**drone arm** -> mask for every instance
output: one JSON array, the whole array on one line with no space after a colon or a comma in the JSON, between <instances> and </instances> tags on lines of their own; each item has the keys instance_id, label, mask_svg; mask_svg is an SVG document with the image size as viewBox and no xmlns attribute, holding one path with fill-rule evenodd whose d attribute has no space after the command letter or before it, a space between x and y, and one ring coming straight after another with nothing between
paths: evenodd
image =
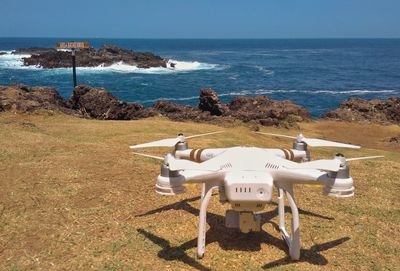
<instances>
[{"instance_id":1,"label":"drone arm","mask_svg":"<svg viewBox=\"0 0 400 271\"><path fill-rule=\"evenodd\" d=\"M168 171L167 173L162 170L160 175L158 175L156 185L156 192L163 195L174 195L179 194L185 192L185 184L195 183L208 184L220 184L220 182L224 180L224 174L220 172L214 172L194 170Z\"/></svg>"},{"instance_id":2,"label":"drone arm","mask_svg":"<svg viewBox=\"0 0 400 271\"><path fill-rule=\"evenodd\" d=\"M184 177L184 179L183 183L219 183L223 181L225 177L225 173L223 172L207 172L191 170L184 170L179 173Z\"/></svg>"},{"instance_id":3,"label":"drone arm","mask_svg":"<svg viewBox=\"0 0 400 271\"><path fill-rule=\"evenodd\" d=\"M272 153L281 158L293 161L299 161L306 160L308 159L308 155L307 151L291 149L264 149L267 151Z\"/></svg>"},{"instance_id":4,"label":"drone arm","mask_svg":"<svg viewBox=\"0 0 400 271\"><path fill-rule=\"evenodd\" d=\"M330 179L327 172L322 171L314 169L284 169L274 172L273 177L274 179L274 183L288 183L309 184L323 184Z\"/></svg>"},{"instance_id":5,"label":"drone arm","mask_svg":"<svg viewBox=\"0 0 400 271\"><path fill-rule=\"evenodd\" d=\"M349 171L347 167L342 167L336 172L331 171L325 172L317 170L298 169L294 170L283 170L278 172L273 175L274 179L274 184L278 187L283 185L302 184L319 184L323 185L323 194L333 197L342 198L354 196L354 184L353 180L351 176L349 176Z\"/></svg>"},{"instance_id":6,"label":"drone arm","mask_svg":"<svg viewBox=\"0 0 400 271\"><path fill-rule=\"evenodd\" d=\"M227 150L225 149L227 148L214 148L212 149L195 149L179 150L175 151L175 157L179 159L183 159L190 160L196 162L203 162L208 160L217 156Z\"/></svg>"}]
</instances>

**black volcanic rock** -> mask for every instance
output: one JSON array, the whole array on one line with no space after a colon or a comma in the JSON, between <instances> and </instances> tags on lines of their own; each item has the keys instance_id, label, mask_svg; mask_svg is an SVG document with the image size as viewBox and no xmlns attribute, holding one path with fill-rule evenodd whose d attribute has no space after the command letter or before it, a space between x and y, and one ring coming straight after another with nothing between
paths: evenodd
<instances>
[{"instance_id":1,"label":"black volcanic rock","mask_svg":"<svg viewBox=\"0 0 400 271\"><path fill-rule=\"evenodd\" d=\"M224 115L229 115L245 122L256 121L265 126L276 125L280 122L285 120L296 121L302 121L310 118L310 114L308 110L287 100L281 101L272 100L265 96L248 97L246 96L237 96L228 105L229 110Z\"/></svg>"},{"instance_id":2,"label":"black volcanic rock","mask_svg":"<svg viewBox=\"0 0 400 271\"><path fill-rule=\"evenodd\" d=\"M239 120L257 125L272 126L280 126L291 127L297 122L309 119L309 112L301 106L296 105L289 101L277 101L271 100L264 96L252 97L236 97L228 104L221 104L215 91L211 89L202 89L200 96L200 107L176 104L168 101L157 101L153 107L146 108L140 103L120 101L104 88L95 88L83 85L76 86L70 99L66 102L55 89L47 87L28 87L24 85L12 85L4 87L0 87L0 111L11 111L30 112L40 109L60 111L69 114L104 120L131 120L160 115L176 121L189 121L226 124Z\"/></svg>"},{"instance_id":3,"label":"black volcanic rock","mask_svg":"<svg viewBox=\"0 0 400 271\"><path fill-rule=\"evenodd\" d=\"M59 111L67 114L78 115L78 112L74 111L69 108L64 100L54 88L46 87L29 87L25 85L21 84L15 84L17 85L0 86L0 111L14 111L26 113L31 112L42 109L47 110L55 111Z\"/></svg>"},{"instance_id":4,"label":"black volcanic rock","mask_svg":"<svg viewBox=\"0 0 400 271\"><path fill-rule=\"evenodd\" d=\"M200 116L202 112L196 108L192 107L193 106L176 104L163 100L158 100L154 105L154 110L159 113L159 114L167 117L173 120L182 121L188 120L192 120L196 121Z\"/></svg>"},{"instance_id":5,"label":"black volcanic rock","mask_svg":"<svg viewBox=\"0 0 400 271\"><path fill-rule=\"evenodd\" d=\"M390 143L399 144L400 144L400 135L396 135L398 136L391 137L389 140Z\"/></svg>"},{"instance_id":6,"label":"black volcanic rock","mask_svg":"<svg viewBox=\"0 0 400 271\"><path fill-rule=\"evenodd\" d=\"M400 124L400 97L392 97L386 100L375 99L371 100L366 100L356 97L352 97L347 100L341 103L340 107L336 109L326 112L321 118L328 119L340 120L349 121L368 122L383 123L389 123Z\"/></svg>"},{"instance_id":7,"label":"black volcanic rock","mask_svg":"<svg viewBox=\"0 0 400 271\"><path fill-rule=\"evenodd\" d=\"M68 103L71 108L80 112L84 116L92 118L108 120L128 120L146 117L153 115L151 112L146 113L142 104L136 103L130 103L119 100L106 90L102 88L93 88L85 85L81 85L74 88L73 94Z\"/></svg>"},{"instance_id":8,"label":"black volcanic rock","mask_svg":"<svg viewBox=\"0 0 400 271\"><path fill-rule=\"evenodd\" d=\"M259 124L265 126L275 126L282 125L290 127L296 123L310 118L310 113L305 108L288 101L279 101L271 100L264 96L250 97L240 96L235 98L228 104L221 104L215 91L211 89L202 89L200 92L200 102L198 108L186 105L175 104L167 101L158 101L154 106L154 110L171 119L180 121L187 120L203 122L211 122L215 123L230 122L236 119L246 122L251 122L255 124Z\"/></svg>"},{"instance_id":9,"label":"black volcanic rock","mask_svg":"<svg viewBox=\"0 0 400 271\"><path fill-rule=\"evenodd\" d=\"M98 50L92 48L76 51L76 67L96 67L101 65L108 66L120 62L127 64L136 66L140 68L161 67L167 67L167 60L148 52L135 52L131 50L123 49L116 46L105 45ZM71 52L63 51L58 51L54 49L52 50L44 51L23 59L24 65L29 66L33 65L36 66L40 66L44 68L49 68L72 67Z\"/></svg>"},{"instance_id":10,"label":"black volcanic rock","mask_svg":"<svg viewBox=\"0 0 400 271\"><path fill-rule=\"evenodd\" d=\"M199 103L198 108L203 111L207 111L211 113L211 115L215 115L219 116L223 114L226 110L226 108L220 103L219 98L214 90L210 88L200 89Z\"/></svg>"},{"instance_id":11,"label":"black volcanic rock","mask_svg":"<svg viewBox=\"0 0 400 271\"><path fill-rule=\"evenodd\" d=\"M0 51L0 55L4 55L8 53L6 52Z\"/></svg>"},{"instance_id":12,"label":"black volcanic rock","mask_svg":"<svg viewBox=\"0 0 400 271\"><path fill-rule=\"evenodd\" d=\"M35 47L31 47L29 48L18 48L11 53L17 55L23 54L36 55L37 55L49 52L54 52L57 50L54 48L47 48Z\"/></svg>"}]
</instances>

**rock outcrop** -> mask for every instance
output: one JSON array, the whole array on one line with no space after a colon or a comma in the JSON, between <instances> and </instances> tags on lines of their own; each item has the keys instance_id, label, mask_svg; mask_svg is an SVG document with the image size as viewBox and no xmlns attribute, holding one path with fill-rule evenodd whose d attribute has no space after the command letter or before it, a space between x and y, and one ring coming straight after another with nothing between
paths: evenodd
<instances>
[{"instance_id":1,"label":"rock outcrop","mask_svg":"<svg viewBox=\"0 0 400 271\"><path fill-rule=\"evenodd\" d=\"M301 106L295 104L290 101L280 101L272 100L265 96L248 97L246 96L240 96L234 98L228 105L228 111L223 115L228 115L244 122L255 121L264 126L278 125L282 122L292 123L305 120L310 118L310 114L308 110Z\"/></svg>"},{"instance_id":2,"label":"rock outcrop","mask_svg":"<svg viewBox=\"0 0 400 271\"><path fill-rule=\"evenodd\" d=\"M303 121L310 118L310 112L304 108L289 101L278 101L272 100L265 96L255 96L257 97L241 96L235 97L230 103L226 104L221 103L215 91L209 88L200 90L200 100L198 108L203 112L209 112L211 116L220 116L225 119L238 119L244 122L254 122L266 126L279 125L283 123L289 126L295 122Z\"/></svg>"},{"instance_id":3,"label":"rock outcrop","mask_svg":"<svg viewBox=\"0 0 400 271\"><path fill-rule=\"evenodd\" d=\"M75 88L72 96L68 101L69 107L79 112L85 117L106 120L131 120L155 115L150 112L147 112L142 104L138 103L131 103L119 100L109 92L103 88L94 88L82 85Z\"/></svg>"},{"instance_id":4,"label":"rock outcrop","mask_svg":"<svg viewBox=\"0 0 400 271\"><path fill-rule=\"evenodd\" d=\"M54 88L46 87L29 87L25 85L19 84L15 84L17 85L0 86L0 111L32 112L34 111L43 109L44 110L59 111L68 114L74 115L78 115L79 113L72 109L70 109L65 101Z\"/></svg>"},{"instance_id":5,"label":"rock outcrop","mask_svg":"<svg viewBox=\"0 0 400 271\"><path fill-rule=\"evenodd\" d=\"M130 65L136 66L140 68L161 67L167 67L167 60L160 57L149 52L135 52L131 50L123 49L116 46L105 45L98 50L92 48L80 50L76 52L76 67L96 67L101 65L108 66L120 62ZM32 56L23 58L23 62L25 66L32 66L30 65L39 66L45 68L65 68L72 67L71 52L64 51L60 51L50 48L30 48L26 49L17 49L13 54L30 54Z\"/></svg>"},{"instance_id":6,"label":"rock outcrop","mask_svg":"<svg viewBox=\"0 0 400 271\"><path fill-rule=\"evenodd\" d=\"M198 107L202 112L206 111L210 112L211 115L214 115L219 116L224 114L227 110L226 106L222 105L220 102L219 98L214 90L210 88L205 88L200 90L199 103Z\"/></svg>"},{"instance_id":7,"label":"rock outcrop","mask_svg":"<svg viewBox=\"0 0 400 271\"><path fill-rule=\"evenodd\" d=\"M398 144L400 144L400 135L396 135L398 136L391 137L389 140L389 143Z\"/></svg>"},{"instance_id":8,"label":"rock outcrop","mask_svg":"<svg viewBox=\"0 0 400 271\"><path fill-rule=\"evenodd\" d=\"M18 48L12 52L12 54L19 55L37 55L49 52L56 52L56 49L54 48L49 48L35 47L32 47L28 48Z\"/></svg>"},{"instance_id":9,"label":"rock outcrop","mask_svg":"<svg viewBox=\"0 0 400 271\"><path fill-rule=\"evenodd\" d=\"M370 122L386 124L400 124L400 97L393 97L386 100L381 100L377 99L371 100L366 100L356 97L352 97L342 103L339 108L330 111L324 114L321 118L327 119L331 119L349 121L366 122Z\"/></svg>"},{"instance_id":10,"label":"rock outcrop","mask_svg":"<svg viewBox=\"0 0 400 271\"><path fill-rule=\"evenodd\" d=\"M163 116L176 121L189 121L219 123L225 123L237 120L268 126L275 125L291 126L298 122L309 118L309 112L305 109L288 101L282 102L271 100L264 96L252 97L236 97L228 104L222 104L214 90L210 89L202 89L200 93L200 102L198 107L176 104L166 101L157 101L153 107L146 108L140 103L120 101L104 88L95 88L83 85L76 86L70 99L66 101L61 97L55 89L47 87L30 87L23 85L11 85L6 87L0 87L0 111L8 111L31 112L40 109L59 111L68 114L77 115L88 118L107 120L130 120L156 116Z\"/></svg>"}]
</instances>

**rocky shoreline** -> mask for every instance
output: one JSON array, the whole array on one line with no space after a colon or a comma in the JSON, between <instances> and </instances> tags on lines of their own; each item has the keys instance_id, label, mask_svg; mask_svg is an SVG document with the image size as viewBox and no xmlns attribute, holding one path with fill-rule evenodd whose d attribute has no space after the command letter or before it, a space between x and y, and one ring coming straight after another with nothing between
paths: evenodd
<instances>
[{"instance_id":1,"label":"rocky shoreline","mask_svg":"<svg viewBox=\"0 0 400 271\"><path fill-rule=\"evenodd\" d=\"M55 89L50 87L31 87L21 84L5 86L0 86L0 112L5 111L28 113L39 110L56 111L71 115L88 118L106 120L133 120L156 116L163 116L175 121L189 121L215 123L231 123L236 121L265 126L272 126L293 127L299 122L311 120L310 114L308 110L289 101L276 101L264 96L251 97L247 96L239 96L234 98L227 104L221 103L215 91L209 88L201 89L199 96L199 103L197 107L172 103L164 100L157 101L152 107L146 107L140 103L123 101L119 100L104 88L95 88L83 85L78 86L74 89L73 94L68 100L63 99ZM358 98L351 98L343 102L340 107L325 113L321 118L325 119L388 124L400 124L400 97L393 97L386 100L365 100Z\"/></svg>"},{"instance_id":2,"label":"rocky shoreline","mask_svg":"<svg viewBox=\"0 0 400 271\"><path fill-rule=\"evenodd\" d=\"M149 52L137 52L112 45L105 45L97 50L93 48L86 49L82 49L76 52L76 67L93 67L102 66L107 67L120 62L140 68L167 67L174 68L174 64L168 62L168 60ZM71 52L65 51L59 51L53 48L18 48L12 53L16 55L31 55L28 57L23 57L23 66L39 66L45 68L67 68L72 67Z\"/></svg>"},{"instance_id":3,"label":"rocky shoreline","mask_svg":"<svg viewBox=\"0 0 400 271\"><path fill-rule=\"evenodd\" d=\"M294 125L298 122L310 119L310 113L304 108L289 101L274 101L264 96L250 97L236 97L227 104L222 104L214 90L210 89L201 89L199 97L199 106L195 107L178 104L162 100L158 101L151 107L144 107L141 103L120 101L104 88L95 88L83 85L78 86L74 89L73 94L68 100L64 100L54 88L46 87L31 87L20 84L6 86L0 86L0 111L10 111L26 113L42 110L58 111L66 114L88 118L106 120L132 120L156 116L163 116L176 121L189 121L215 123L226 123L240 121L268 126L272 125L289 127Z\"/></svg>"},{"instance_id":4,"label":"rocky shoreline","mask_svg":"<svg viewBox=\"0 0 400 271\"><path fill-rule=\"evenodd\" d=\"M374 123L393 124L400 124L400 97L392 97L386 100L375 99L371 100L366 100L356 97L352 97L340 104L339 108L329 111L323 114L322 118L326 119L330 119L348 121L364 122L366 121Z\"/></svg>"}]
</instances>

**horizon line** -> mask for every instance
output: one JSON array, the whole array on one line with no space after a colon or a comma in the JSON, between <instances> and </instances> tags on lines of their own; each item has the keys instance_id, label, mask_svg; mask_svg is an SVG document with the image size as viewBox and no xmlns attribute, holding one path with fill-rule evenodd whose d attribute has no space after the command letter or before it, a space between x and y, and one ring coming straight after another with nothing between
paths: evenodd
<instances>
[{"instance_id":1,"label":"horizon line","mask_svg":"<svg viewBox=\"0 0 400 271\"><path fill-rule=\"evenodd\" d=\"M45 39L116 39L151 40L297 40L301 39L305 40L328 39L400 39L400 35L399 37L250 37L242 38L234 37L224 38L202 37L190 37L184 38L180 37L168 38L146 37L74 37L70 36L70 37L64 36L66 37L58 36L60 37L52 36L9 36L7 37L0 37L0 39L14 38L16 39L20 38Z\"/></svg>"}]
</instances>

